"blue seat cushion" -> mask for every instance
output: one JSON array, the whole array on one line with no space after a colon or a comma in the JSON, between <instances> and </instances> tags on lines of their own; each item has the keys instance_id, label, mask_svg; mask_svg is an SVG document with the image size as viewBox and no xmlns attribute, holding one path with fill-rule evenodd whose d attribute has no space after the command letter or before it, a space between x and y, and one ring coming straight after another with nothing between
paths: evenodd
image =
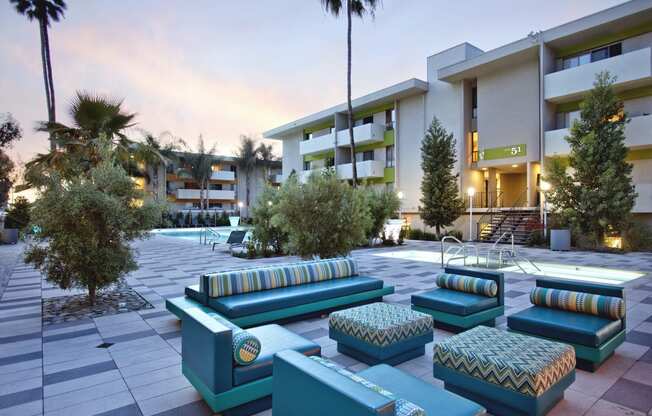
<instances>
[{"instance_id":1,"label":"blue seat cushion","mask_svg":"<svg viewBox=\"0 0 652 416\"><path fill-rule=\"evenodd\" d=\"M465 316L491 308L499 306L497 297L488 297L481 295L440 288L412 296L412 304L418 306L451 314Z\"/></svg>"},{"instance_id":2,"label":"blue seat cushion","mask_svg":"<svg viewBox=\"0 0 652 416\"><path fill-rule=\"evenodd\" d=\"M469 400L424 381L385 364L380 364L361 371L358 375L375 384L391 392L396 396L406 400L424 409L427 415L468 416L474 416L485 413L483 407Z\"/></svg>"},{"instance_id":3,"label":"blue seat cushion","mask_svg":"<svg viewBox=\"0 0 652 416\"><path fill-rule=\"evenodd\" d=\"M229 318L236 318L285 308L314 302L363 292L383 288L383 281L375 278L360 276L337 279L261 291L215 298L209 298L209 306Z\"/></svg>"},{"instance_id":4,"label":"blue seat cushion","mask_svg":"<svg viewBox=\"0 0 652 416\"><path fill-rule=\"evenodd\" d=\"M319 345L276 324L272 324L248 329L247 331L255 336L260 340L262 347L260 354L254 362L246 366L234 366L233 371L233 382L234 386L240 385L272 375L273 361L274 354L280 351L288 349L302 353L308 356L313 355L320 355L321 349Z\"/></svg>"},{"instance_id":5,"label":"blue seat cushion","mask_svg":"<svg viewBox=\"0 0 652 416\"><path fill-rule=\"evenodd\" d=\"M534 306L508 316L507 321L510 329L557 340L592 347L598 347L622 330L622 320L612 320L598 316L538 306Z\"/></svg>"}]
</instances>

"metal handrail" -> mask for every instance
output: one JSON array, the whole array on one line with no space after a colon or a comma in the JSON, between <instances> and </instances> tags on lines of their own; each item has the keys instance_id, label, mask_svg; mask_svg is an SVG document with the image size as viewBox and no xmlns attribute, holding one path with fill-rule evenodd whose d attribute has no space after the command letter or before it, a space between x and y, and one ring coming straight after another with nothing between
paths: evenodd
<instances>
[{"instance_id":1,"label":"metal handrail","mask_svg":"<svg viewBox=\"0 0 652 416\"><path fill-rule=\"evenodd\" d=\"M475 252L476 264L477 266L479 259L479 254L478 250L476 246L472 244L466 244L461 241L453 236L445 236L440 240L441 248L441 267L443 268L447 267L450 262L454 260L462 259L465 267L466 265L466 258L468 257L467 250L472 250ZM459 245L455 246L449 246L444 252L444 244L447 240L451 240L455 241ZM456 250L452 257L445 262L444 263L445 255L452 249ZM458 256L461 251L462 255Z\"/></svg>"},{"instance_id":2,"label":"metal handrail","mask_svg":"<svg viewBox=\"0 0 652 416\"><path fill-rule=\"evenodd\" d=\"M200 244L208 244L208 235L209 233L214 237L219 239L221 237L220 233L210 227L202 227L201 231L200 232Z\"/></svg>"}]
</instances>

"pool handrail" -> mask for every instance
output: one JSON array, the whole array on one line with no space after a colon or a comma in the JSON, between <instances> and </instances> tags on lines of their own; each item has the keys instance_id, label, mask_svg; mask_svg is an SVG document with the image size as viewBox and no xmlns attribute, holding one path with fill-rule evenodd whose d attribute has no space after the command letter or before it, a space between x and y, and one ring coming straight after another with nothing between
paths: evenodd
<instances>
[{"instance_id":1,"label":"pool handrail","mask_svg":"<svg viewBox=\"0 0 652 416\"><path fill-rule=\"evenodd\" d=\"M472 250L475 252L476 264L477 266L479 259L479 254L478 250L476 246L472 244L468 244L464 243L454 236L449 235L443 237L440 242L441 246L441 267L443 268L447 267L452 260L456 260L463 259L463 265L466 266L467 250ZM447 240L451 240L455 241L459 245L453 246L449 246L444 252L444 244ZM452 257L445 261L445 255L452 249L456 250ZM458 256L461 251L462 255Z\"/></svg>"}]
</instances>

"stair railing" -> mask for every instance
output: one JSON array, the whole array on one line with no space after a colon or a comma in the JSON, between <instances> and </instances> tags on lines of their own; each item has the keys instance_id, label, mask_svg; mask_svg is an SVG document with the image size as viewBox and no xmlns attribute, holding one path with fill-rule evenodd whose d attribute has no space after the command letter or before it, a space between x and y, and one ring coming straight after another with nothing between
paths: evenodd
<instances>
[{"instance_id":1,"label":"stair railing","mask_svg":"<svg viewBox=\"0 0 652 416\"><path fill-rule=\"evenodd\" d=\"M527 199L527 190L523 191L510 207L502 207L500 211L505 212L513 211L523 206ZM505 222L510 217L509 213L503 216L503 217L496 227L493 234L497 232L502 233L508 232L512 233L516 227L513 224L510 229L504 230L503 226ZM512 239L513 241L513 234Z\"/></svg>"},{"instance_id":2,"label":"stair railing","mask_svg":"<svg viewBox=\"0 0 652 416\"><path fill-rule=\"evenodd\" d=\"M490 228L495 214L500 211L500 207L502 204L503 191L496 193L496 199L493 198L494 193L490 192L486 193L487 197L486 201L487 201L486 207L487 209L478 219L476 226L476 234L478 241L480 238L482 233L488 225Z\"/></svg>"}]
</instances>

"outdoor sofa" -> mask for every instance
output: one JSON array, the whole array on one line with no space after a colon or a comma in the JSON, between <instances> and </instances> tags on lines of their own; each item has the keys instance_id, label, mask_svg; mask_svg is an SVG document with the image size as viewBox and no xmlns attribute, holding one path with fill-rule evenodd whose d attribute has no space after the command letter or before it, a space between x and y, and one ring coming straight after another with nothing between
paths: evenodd
<instances>
[{"instance_id":1,"label":"outdoor sofa","mask_svg":"<svg viewBox=\"0 0 652 416\"><path fill-rule=\"evenodd\" d=\"M608 358L612 355L615 349L624 342L626 334L626 320L624 294L624 288L620 286L599 284L561 279L536 279L536 286L532 291L530 297L533 306L509 316L507 322L509 330L565 343L574 346L577 359L577 368L594 371Z\"/></svg>"},{"instance_id":2,"label":"outdoor sofa","mask_svg":"<svg viewBox=\"0 0 652 416\"><path fill-rule=\"evenodd\" d=\"M276 324L265 325L244 330L205 306L185 309L182 320L182 372L214 412L227 416L250 415L271 407L273 357L275 353L284 350L292 350L298 354L318 355L322 352L319 345Z\"/></svg>"},{"instance_id":3,"label":"outdoor sofa","mask_svg":"<svg viewBox=\"0 0 652 416\"><path fill-rule=\"evenodd\" d=\"M466 268L456 268L448 267L436 277L436 283L439 288L412 296L411 301L413 310L429 314L433 317L435 326L454 332L460 332L474 327L478 325L495 326L495 318L504 315L504 274L499 272L473 270Z\"/></svg>"},{"instance_id":4,"label":"outdoor sofa","mask_svg":"<svg viewBox=\"0 0 652 416\"><path fill-rule=\"evenodd\" d=\"M182 320L185 309L203 305L214 310L238 326L247 327L329 310L372 301L382 301L382 296L394 293L394 286L385 286L381 279L359 275L356 261L351 258L336 258L331 259L275 265L201 275L199 285L186 287L185 296L165 300L167 309Z\"/></svg>"},{"instance_id":5,"label":"outdoor sofa","mask_svg":"<svg viewBox=\"0 0 652 416\"><path fill-rule=\"evenodd\" d=\"M276 415L289 416L317 416L336 415L357 416L378 415L423 416L427 415L472 416L486 414L485 409L476 403L440 388L386 364L373 366L354 374L334 363L320 357L307 357L294 351L287 350L277 353L274 358L273 399L272 413Z\"/></svg>"}]
</instances>

